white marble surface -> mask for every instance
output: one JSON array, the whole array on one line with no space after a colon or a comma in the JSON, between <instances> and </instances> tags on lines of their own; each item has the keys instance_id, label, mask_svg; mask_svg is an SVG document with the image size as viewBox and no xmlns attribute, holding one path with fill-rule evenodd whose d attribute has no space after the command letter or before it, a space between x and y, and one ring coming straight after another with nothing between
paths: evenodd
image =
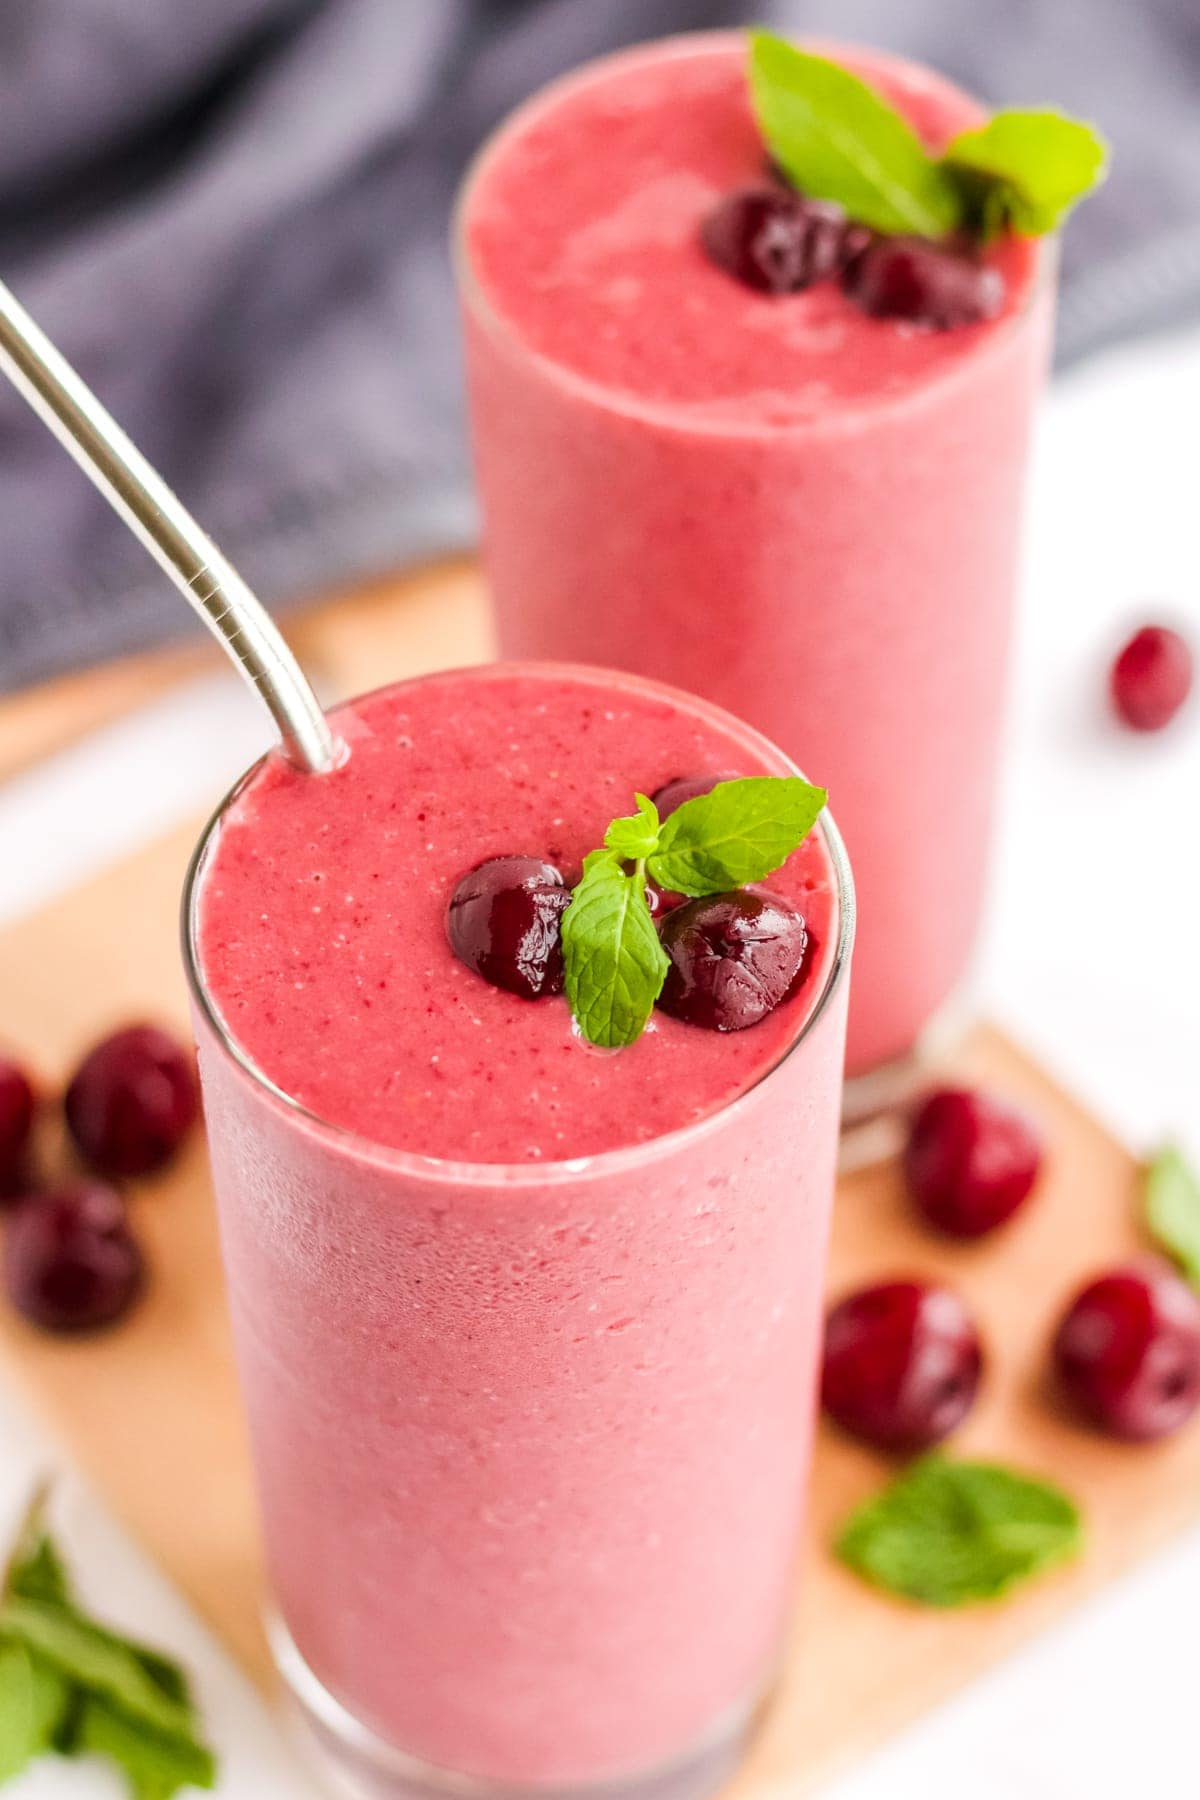
<instances>
[{"instance_id":1,"label":"white marble surface","mask_svg":"<svg viewBox=\"0 0 1200 1800\"><path fill-rule=\"evenodd\" d=\"M1183 617L1200 641L1195 419L1200 413L1200 333L1125 350L1061 382L1051 395L1037 461L1013 730L992 908L976 978L982 1000L1138 1147L1178 1132L1200 1156L1200 704L1162 739L1134 739L1108 724L1103 703L1103 670L1124 629L1151 617ZM1195 1615L1200 1602L1200 1531L1192 1533L827 1790L827 1800L1063 1800L1126 1800L1130 1792L1184 1794L1194 1762ZM230 679L196 683L0 790L0 921L15 917L214 798L265 741L257 711ZM192 1668L222 1761L221 1794L232 1800L306 1800L314 1791L288 1754L271 1715L189 1611L68 1470L60 1492L63 1538L96 1609L178 1652ZM0 1528L18 1512L36 1471L63 1461L39 1429L0 1391ZM46 1761L10 1789L14 1800L104 1799L120 1790L103 1768Z\"/></svg>"}]
</instances>

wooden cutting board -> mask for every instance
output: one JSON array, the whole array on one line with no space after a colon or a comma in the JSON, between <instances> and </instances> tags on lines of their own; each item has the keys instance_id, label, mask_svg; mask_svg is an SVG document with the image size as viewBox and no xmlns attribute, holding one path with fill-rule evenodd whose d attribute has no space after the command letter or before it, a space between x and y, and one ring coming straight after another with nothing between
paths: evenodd
<instances>
[{"instance_id":1,"label":"wooden cutting board","mask_svg":"<svg viewBox=\"0 0 1200 1800\"><path fill-rule=\"evenodd\" d=\"M1044 1388L1045 1345L1063 1298L1089 1270L1141 1248L1135 1217L1136 1166L1114 1139L1012 1044L983 1029L953 1058L955 1074L985 1081L1026 1103L1042 1120L1052 1151L1047 1174L1029 1210L991 1244L955 1247L928 1238L911 1220L894 1167L885 1163L844 1178L838 1193L831 1280L834 1292L887 1273L916 1271L948 1278L968 1296L991 1348L987 1385L957 1446L1055 1475L1082 1501L1090 1535L1085 1557L1001 1605L949 1614L921 1612L869 1592L830 1560L826 1547L835 1523L886 1476L885 1463L826 1429L820 1434L796 1621L779 1692L735 1787L741 1800L801 1792L950 1693L1200 1515L1200 1427L1154 1449L1115 1447L1058 1415ZM153 1273L149 1294L135 1316L106 1337L77 1343L44 1339L0 1307L0 1362L121 1518L264 1687L272 1680L260 1627L261 1569L252 1495L230 1351L204 1147L198 1135L174 1170L132 1192L136 1221ZM175 950L177 897L193 829L163 840L0 935L0 1035L34 1059L53 1085L92 1037L131 1017L150 1015L185 1029L184 993ZM404 595L400 610L375 596L356 617L343 606L317 635L336 692L485 651L478 588L459 571L442 578L436 597ZM48 1123L46 1157L66 1156Z\"/></svg>"}]
</instances>

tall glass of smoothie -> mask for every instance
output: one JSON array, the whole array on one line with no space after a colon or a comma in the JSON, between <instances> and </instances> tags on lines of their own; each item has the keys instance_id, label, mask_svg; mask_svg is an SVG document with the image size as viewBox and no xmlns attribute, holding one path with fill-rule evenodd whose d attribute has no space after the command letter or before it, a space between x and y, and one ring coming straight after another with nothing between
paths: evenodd
<instances>
[{"instance_id":1,"label":"tall glass of smoothie","mask_svg":"<svg viewBox=\"0 0 1200 1800\"><path fill-rule=\"evenodd\" d=\"M414 1792L691 1796L707 1792L727 1769L773 1673L810 1453L826 1239L834 1176L853 903L841 842L826 816L766 885L807 934L788 992L750 1029L711 1030L659 1009L632 1046L599 1051L580 1036L562 994L509 991L455 956L446 911L466 872L516 854L573 874L633 796L697 778L796 774L781 751L719 709L635 677L561 666L498 666L401 683L350 704L333 717L348 754L333 774L303 775L273 755L249 772L205 833L188 879L184 932L234 1329L258 1483L280 1665L319 1751L352 1791L381 1797Z\"/></svg>"},{"instance_id":2,"label":"tall glass of smoothie","mask_svg":"<svg viewBox=\"0 0 1200 1800\"><path fill-rule=\"evenodd\" d=\"M583 68L523 106L484 148L464 186L457 229L473 432L489 572L504 655L579 659L661 677L731 708L826 778L854 863L861 923L849 1027L848 1072L861 1076L903 1059L961 984L980 910L1004 689L1027 445L1051 335L1053 283L1044 251L1010 238L986 254L1007 287L998 317L945 330L867 314L830 278L791 294L755 291L714 262L702 243L704 222L727 195L771 183L748 92L746 37L707 33L639 47ZM945 80L903 61L858 49L828 50L900 108L933 148L980 118L976 104Z\"/></svg>"}]
</instances>

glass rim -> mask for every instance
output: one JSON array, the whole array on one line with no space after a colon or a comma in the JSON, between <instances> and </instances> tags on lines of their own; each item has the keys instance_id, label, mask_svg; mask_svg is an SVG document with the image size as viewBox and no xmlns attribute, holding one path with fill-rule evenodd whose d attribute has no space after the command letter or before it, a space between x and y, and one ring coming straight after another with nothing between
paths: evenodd
<instances>
[{"instance_id":1,"label":"glass rim","mask_svg":"<svg viewBox=\"0 0 1200 1800\"><path fill-rule=\"evenodd\" d=\"M975 356L961 356L935 374L895 394L865 398L839 410L786 421L706 417L689 402L668 399L648 400L606 384L531 346L516 324L498 309L475 268L467 245L467 216L472 195L492 157L512 134L545 106L605 69L638 59L651 50L682 56L747 36L745 30L734 27L680 32L619 47L592 57L554 77L516 104L497 122L473 152L459 180L453 202L449 234L450 259L460 301L492 338L568 389L610 413L712 438L782 437L826 434L855 429L865 410L899 410L953 384L974 364ZM1039 303L1053 286L1059 258L1058 232L1032 241L1034 265L1031 279L1018 307L977 345L977 355L993 353L1036 313ZM870 48L870 54L881 61L929 77L972 104L979 104L967 89L919 61L886 50ZM842 43L817 34L799 33L795 40L829 53L870 47Z\"/></svg>"},{"instance_id":2,"label":"glass rim","mask_svg":"<svg viewBox=\"0 0 1200 1800\"><path fill-rule=\"evenodd\" d=\"M284 1108L297 1125L379 1167L428 1182L440 1180L458 1186L544 1187L589 1180L639 1166L707 1134L748 1103L810 1037L846 980L856 928L856 901L852 873L842 837L826 805L816 823L833 872L838 910L836 944L819 994L797 1030L770 1065L728 1101L695 1120L656 1137L579 1157L516 1162L476 1161L437 1157L382 1143L324 1117L276 1084L237 1041L206 984L198 948L199 900L208 856L216 845L226 813L278 748L271 748L238 777L206 821L189 859L181 896L180 927L183 965L192 1002L222 1051L269 1101ZM449 677L469 679L503 672L586 679L600 686L607 682L676 701L737 737L791 774L802 775L796 764L767 737L719 706L658 681L590 665L540 661L509 661L430 671L383 684L345 703L350 705L383 692Z\"/></svg>"}]
</instances>

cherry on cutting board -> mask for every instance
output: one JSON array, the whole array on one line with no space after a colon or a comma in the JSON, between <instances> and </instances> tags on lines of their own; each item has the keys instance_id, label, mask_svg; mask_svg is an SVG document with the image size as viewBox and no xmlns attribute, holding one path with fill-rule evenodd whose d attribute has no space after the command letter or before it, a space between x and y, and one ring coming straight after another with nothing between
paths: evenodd
<instances>
[{"instance_id":1,"label":"cherry on cutting board","mask_svg":"<svg viewBox=\"0 0 1200 1800\"><path fill-rule=\"evenodd\" d=\"M112 1323L126 1312L143 1286L144 1268L141 1252L131 1232L122 1198L109 1185L86 1181L52 1193L27 1196L16 1205L6 1229L3 1250L4 1283L12 1304L29 1322L54 1333L87 1332Z\"/></svg>"},{"instance_id":2,"label":"cherry on cutting board","mask_svg":"<svg viewBox=\"0 0 1200 1800\"><path fill-rule=\"evenodd\" d=\"M1038 1135L1024 1113L979 1090L944 1088L929 1095L915 1113L903 1157L903 1171L910 1195L926 1219L941 1232L961 1239L982 1237L1010 1218L1027 1198L1035 1184L1041 1166L1042 1146Z\"/></svg>"},{"instance_id":3,"label":"cherry on cutting board","mask_svg":"<svg viewBox=\"0 0 1200 1800\"><path fill-rule=\"evenodd\" d=\"M1117 656L1110 672L1110 695L1115 712L1126 725L1137 731L1150 732L1162 729L1175 717L1190 694L1193 676L1192 652L1180 634L1166 627L1149 625L1134 633Z\"/></svg>"},{"instance_id":4,"label":"cherry on cutting board","mask_svg":"<svg viewBox=\"0 0 1200 1800\"><path fill-rule=\"evenodd\" d=\"M67 1087L64 1103L68 1126L81 1155L95 1169L110 1177L143 1175L161 1167L175 1154L195 1119L199 1105L193 1059L169 1034L150 1024L134 1024L105 1037L84 1057Z\"/></svg>"},{"instance_id":5,"label":"cherry on cutting board","mask_svg":"<svg viewBox=\"0 0 1200 1800\"><path fill-rule=\"evenodd\" d=\"M1053 1342L1053 1362L1062 1388L1085 1417L1110 1434L1129 1441L1150 1441L1178 1431L1200 1407L1200 1295L1164 1261L1149 1257L1105 1272L1086 1285L1072 1300L1059 1326Z\"/></svg>"},{"instance_id":6,"label":"cherry on cutting board","mask_svg":"<svg viewBox=\"0 0 1200 1800\"><path fill-rule=\"evenodd\" d=\"M446 927L451 948L462 963L491 984L528 1000L562 992L564 977L560 919L572 898L557 867L531 856L511 855L490 858L465 874L456 885L447 908Z\"/></svg>"},{"instance_id":7,"label":"cherry on cutting board","mask_svg":"<svg viewBox=\"0 0 1200 1800\"><path fill-rule=\"evenodd\" d=\"M0 1192L9 1187L21 1172L30 1135L35 1109L35 1097L32 1083L23 1068L10 1058L0 1053Z\"/></svg>"},{"instance_id":8,"label":"cherry on cutting board","mask_svg":"<svg viewBox=\"0 0 1200 1800\"><path fill-rule=\"evenodd\" d=\"M983 1368L983 1353L977 1328L959 1296L948 1287L907 1279L881 1283L852 1292L831 1309L826 1322L822 1384L822 1405L843 1429L875 1447L912 1454L940 1442L961 1423L974 1402Z\"/></svg>"},{"instance_id":9,"label":"cherry on cutting board","mask_svg":"<svg viewBox=\"0 0 1200 1800\"><path fill-rule=\"evenodd\" d=\"M804 919L786 900L761 890L745 889L694 899L667 912L660 928L660 940L670 962L658 1003L664 1011L688 1023L723 1033L755 1026L793 992L804 969L808 935Z\"/></svg>"}]
</instances>

